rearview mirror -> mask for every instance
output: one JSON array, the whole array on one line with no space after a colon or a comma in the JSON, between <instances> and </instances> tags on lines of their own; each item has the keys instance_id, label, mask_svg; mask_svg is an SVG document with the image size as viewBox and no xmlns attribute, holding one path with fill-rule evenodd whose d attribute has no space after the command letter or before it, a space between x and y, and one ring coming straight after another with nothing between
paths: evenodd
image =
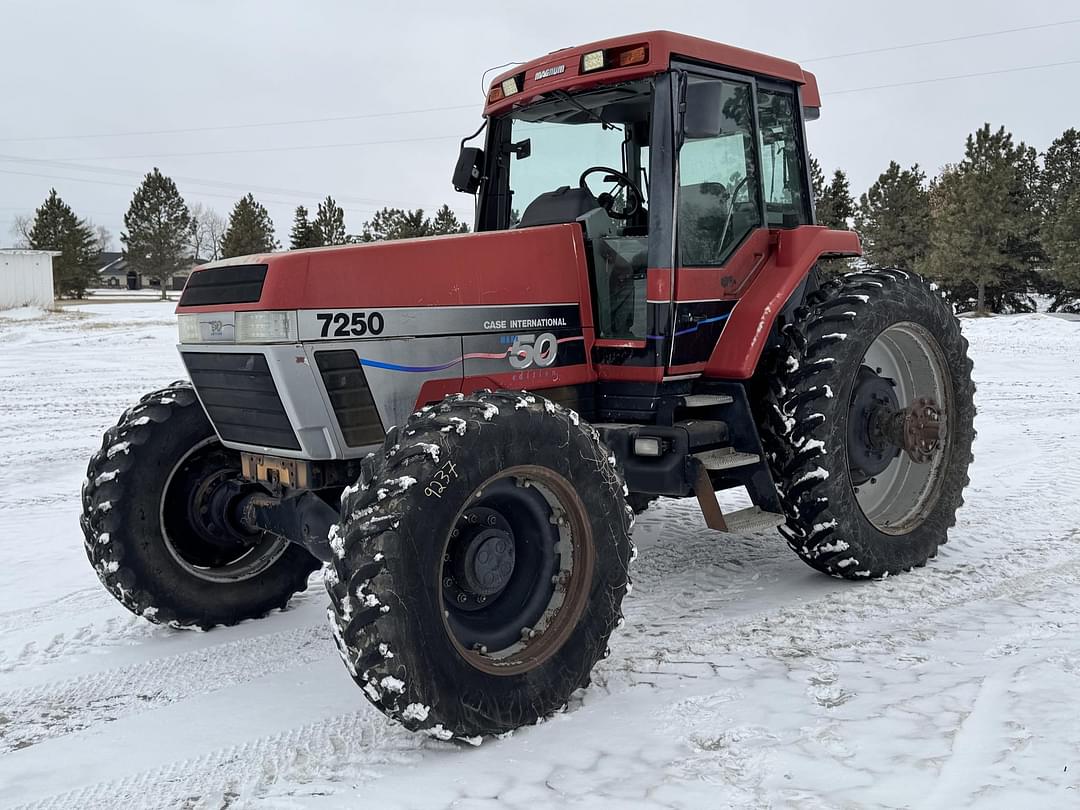
<instances>
[{"instance_id":1,"label":"rearview mirror","mask_svg":"<svg viewBox=\"0 0 1080 810\"><path fill-rule=\"evenodd\" d=\"M484 153L482 149L471 147L462 147L453 175L452 182L455 190L466 193L475 194L479 187L483 173Z\"/></svg>"},{"instance_id":2,"label":"rearview mirror","mask_svg":"<svg viewBox=\"0 0 1080 810\"><path fill-rule=\"evenodd\" d=\"M718 80L689 83L685 92L685 110L683 122L683 131L685 139L698 139L718 137L724 130L723 92L724 84Z\"/></svg>"}]
</instances>

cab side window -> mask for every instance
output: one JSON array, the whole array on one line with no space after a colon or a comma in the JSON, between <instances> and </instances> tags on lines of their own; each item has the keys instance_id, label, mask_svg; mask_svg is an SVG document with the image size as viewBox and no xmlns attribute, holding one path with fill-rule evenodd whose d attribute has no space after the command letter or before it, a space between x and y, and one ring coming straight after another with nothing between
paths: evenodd
<instances>
[{"instance_id":1,"label":"cab side window","mask_svg":"<svg viewBox=\"0 0 1080 810\"><path fill-rule=\"evenodd\" d=\"M753 125L753 107L751 86L742 82L691 77L686 92L685 132L679 154L678 221L679 258L682 266L717 266L723 264L748 233L761 226L759 183L756 168L757 145Z\"/></svg>"},{"instance_id":2,"label":"cab side window","mask_svg":"<svg viewBox=\"0 0 1080 810\"><path fill-rule=\"evenodd\" d=\"M762 175L768 227L793 227L810 223L809 196L806 185L806 173L800 146L800 135L796 113L796 97L793 90L758 87L759 130L761 135Z\"/></svg>"}]
</instances>

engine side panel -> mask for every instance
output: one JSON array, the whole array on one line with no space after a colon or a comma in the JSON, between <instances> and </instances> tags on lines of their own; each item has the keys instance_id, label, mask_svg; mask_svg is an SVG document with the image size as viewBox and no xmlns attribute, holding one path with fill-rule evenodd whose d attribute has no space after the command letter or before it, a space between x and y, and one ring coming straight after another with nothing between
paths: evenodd
<instances>
[{"instance_id":1,"label":"engine side panel","mask_svg":"<svg viewBox=\"0 0 1080 810\"><path fill-rule=\"evenodd\" d=\"M581 228L574 223L524 229L444 236L302 250L229 259L202 266L193 273L188 286L210 280L202 274L240 265L265 265L267 269L259 300L229 305L230 310L342 309L408 307L489 306L589 301L589 286ZM226 307L211 305L178 307L178 313L218 311ZM591 307L582 312L586 326L592 326Z\"/></svg>"}]
</instances>

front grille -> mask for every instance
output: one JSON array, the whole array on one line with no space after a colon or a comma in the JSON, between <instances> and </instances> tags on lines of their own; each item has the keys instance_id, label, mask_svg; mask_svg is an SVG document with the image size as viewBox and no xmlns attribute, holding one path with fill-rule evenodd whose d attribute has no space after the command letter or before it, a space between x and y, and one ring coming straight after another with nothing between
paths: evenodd
<instances>
[{"instance_id":1,"label":"front grille","mask_svg":"<svg viewBox=\"0 0 1080 810\"><path fill-rule=\"evenodd\" d=\"M346 444L352 448L381 442L385 434L367 380L356 353L350 350L316 352L315 358Z\"/></svg>"},{"instance_id":2,"label":"front grille","mask_svg":"<svg viewBox=\"0 0 1080 810\"><path fill-rule=\"evenodd\" d=\"M179 307L204 305L248 303L260 301L268 265L259 265L239 265L205 269L191 274L180 298Z\"/></svg>"},{"instance_id":3,"label":"front grille","mask_svg":"<svg viewBox=\"0 0 1080 810\"><path fill-rule=\"evenodd\" d=\"M183 352L182 356L194 386L212 422L223 440L262 447L300 450L300 445L286 413L272 377L265 356L261 354Z\"/></svg>"}]
</instances>

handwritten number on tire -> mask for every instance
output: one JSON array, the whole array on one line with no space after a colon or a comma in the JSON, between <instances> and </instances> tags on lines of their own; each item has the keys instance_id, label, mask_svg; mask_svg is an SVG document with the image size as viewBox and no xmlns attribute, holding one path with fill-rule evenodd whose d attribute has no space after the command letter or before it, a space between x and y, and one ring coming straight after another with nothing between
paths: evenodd
<instances>
[{"instance_id":1,"label":"handwritten number on tire","mask_svg":"<svg viewBox=\"0 0 1080 810\"><path fill-rule=\"evenodd\" d=\"M452 481L458 477L456 466L452 460L447 460L434 474L424 491L427 497L435 497L440 498Z\"/></svg>"}]
</instances>

